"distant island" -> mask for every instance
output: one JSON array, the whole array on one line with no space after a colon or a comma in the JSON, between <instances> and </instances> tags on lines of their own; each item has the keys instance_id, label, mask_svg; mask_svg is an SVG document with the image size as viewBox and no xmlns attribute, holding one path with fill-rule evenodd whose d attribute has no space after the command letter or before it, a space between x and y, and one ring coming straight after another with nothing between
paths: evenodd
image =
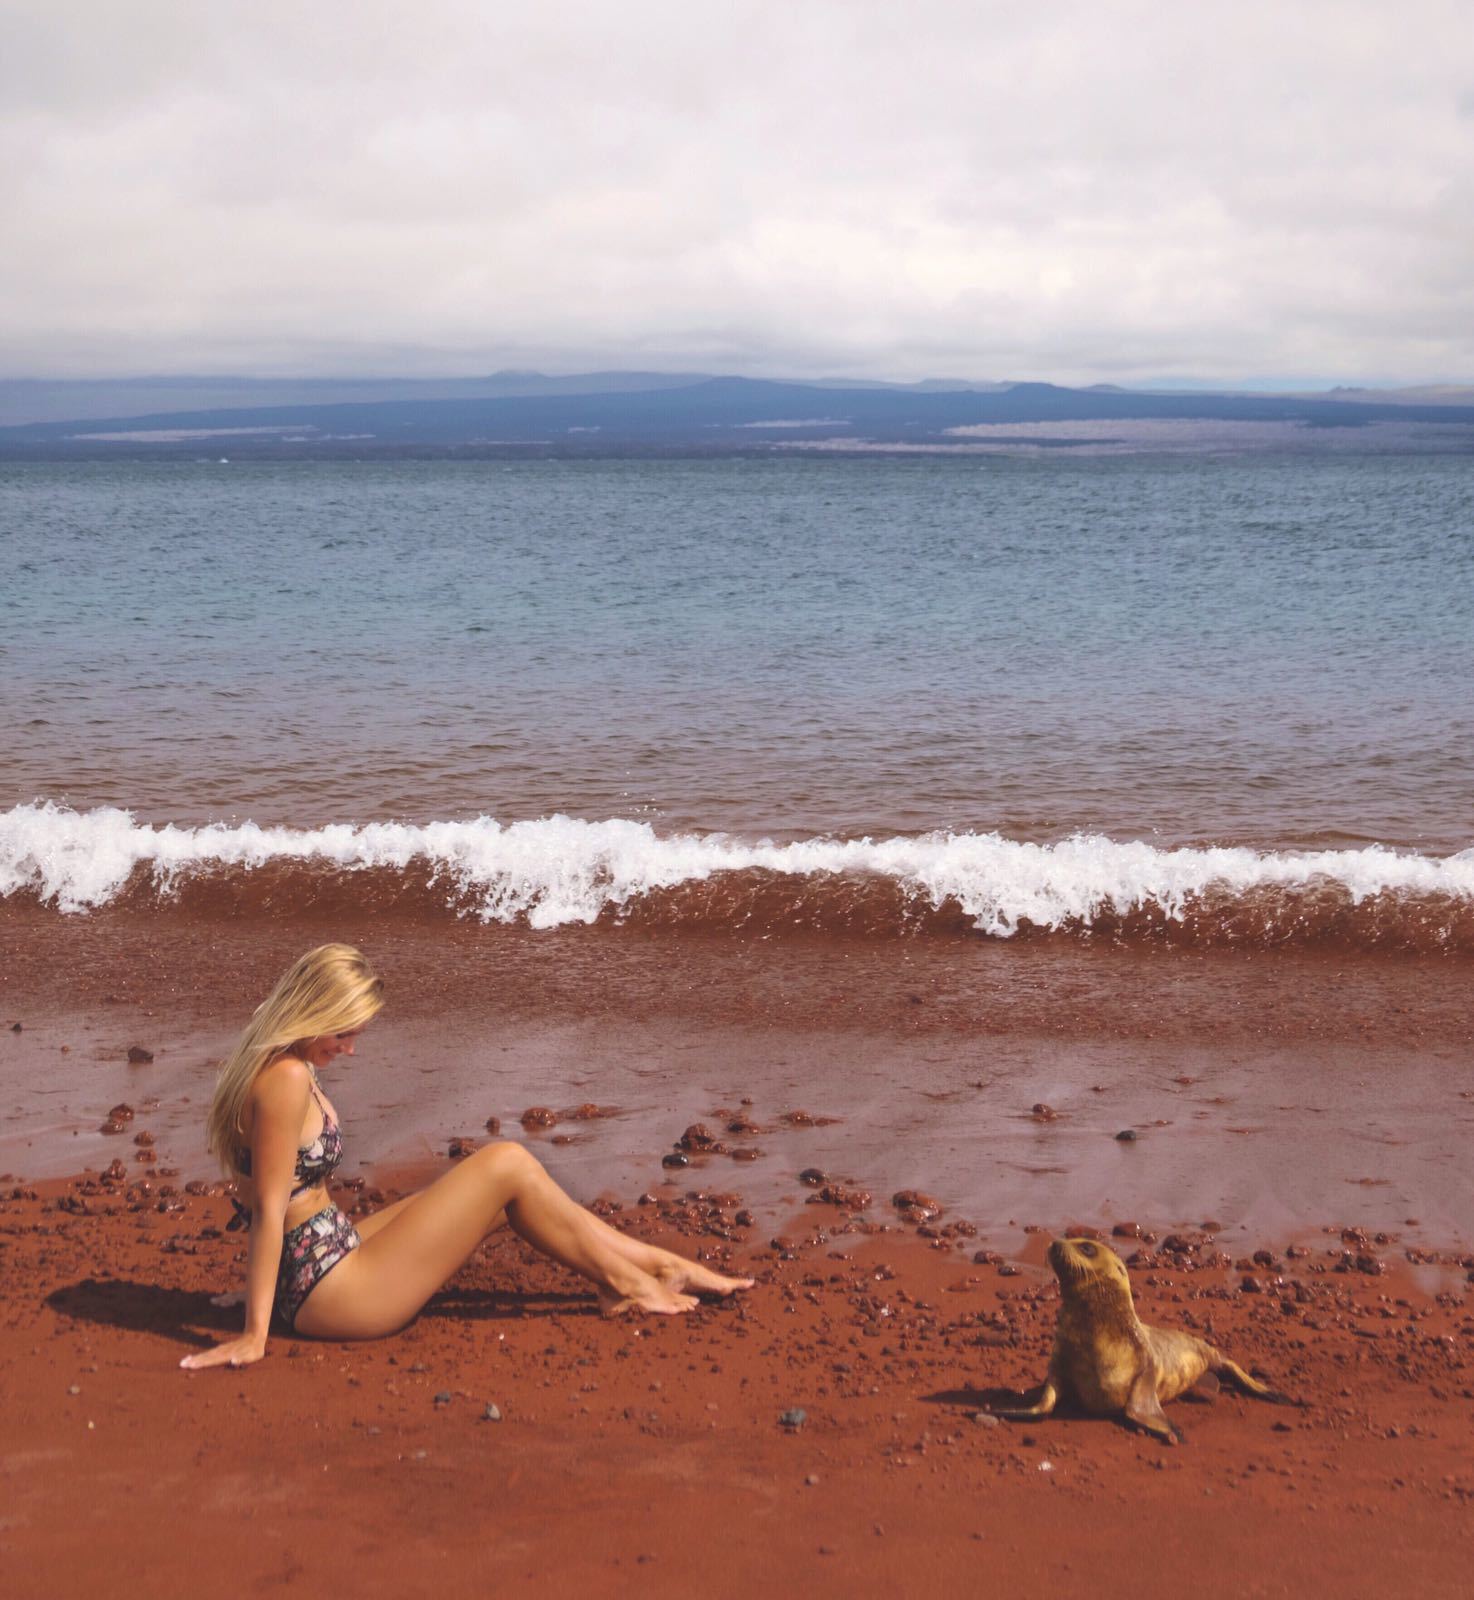
<instances>
[{"instance_id":1,"label":"distant island","mask_svg":"<svg viewBox=\"0 0 1474 1600\"><path fill-rule=\"evenodd\" d=\"M705 375L607 372L568 377L503 372L478 380L277 380L196 378L43 383L39 380L0 381L0 460L144 458L499 458L826 453L930 455L1254 451L1468 452L1474 449L1474 389L1442 388L1401 391L1338 389L1316 394L1131 390L1107 384L1073 388L1039 382L778 381Z\"/></svg>"}]
</instances>

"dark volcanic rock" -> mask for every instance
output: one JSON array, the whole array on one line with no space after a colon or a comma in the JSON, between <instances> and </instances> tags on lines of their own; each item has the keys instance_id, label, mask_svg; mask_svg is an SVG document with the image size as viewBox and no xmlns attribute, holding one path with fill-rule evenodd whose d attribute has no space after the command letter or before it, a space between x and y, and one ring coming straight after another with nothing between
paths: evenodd
<instances>
[{"instance_id":1,"label":"dark volcanic rock","mask_svg":"<svg viewBox=\"0 0 1474 1600\"><path fill-rule=\"evenodd\" d=\"M138 1065L151 1063L154 1059L154 1053L142 1046L134 1045L127 1049L127 1059L130 1064Z\"/></svg>"}]
</instances>

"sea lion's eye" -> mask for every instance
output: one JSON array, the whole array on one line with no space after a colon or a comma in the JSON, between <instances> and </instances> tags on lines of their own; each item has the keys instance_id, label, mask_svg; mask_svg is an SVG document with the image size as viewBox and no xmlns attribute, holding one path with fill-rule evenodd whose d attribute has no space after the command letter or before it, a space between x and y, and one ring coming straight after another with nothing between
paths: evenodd
<instances>
[{"instance_id":1,"label":"sea lion's eye","mask_svg":"<svg viewBox=\"0 0 1474 1600\"><path fill-rule=\"evenodd\" d=\"M1085 1243L1080 1246L1081 1253L1089 1257L1094 1257L1096 1253L1096 1249L1094 1245L1089 1243Z\"/></svg>"}]
</instances>

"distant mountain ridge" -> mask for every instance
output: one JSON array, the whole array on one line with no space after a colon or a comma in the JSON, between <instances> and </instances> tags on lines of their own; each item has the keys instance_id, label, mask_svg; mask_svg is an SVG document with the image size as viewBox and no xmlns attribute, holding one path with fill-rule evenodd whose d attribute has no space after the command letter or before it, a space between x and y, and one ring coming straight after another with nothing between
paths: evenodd
<instances>
[{"instance_id":1,"label":"distant mountain ridge","mask_svg":"<svg viewBox=\"0 0 1474 1600\"><path fill-rule=\"evenodd\" d=\"M1101 425L1182 422L1289 424L1301 430L1356 430L1378 422L1439 433L1439 448L1474 448L1474 404L1313 395L1135 392L1104 384L1078 390L1041 382L972 385L817 382L608 372L567 378L507 373L482 381L515 392L354 396L276 404L231 404L59 419L0 429L0 455L6 458L198 454L218 440L234 457L513 453L605 454L630 452L723 453L842 441L865 448L956 447L982 430L1014 425L1033 430L1012 442L1040 446L1102 443ZM1058 433L1060 424L1090 425L1079 440Z\"/></svg>"},{"instance_id":2,"label":"distant mountain ridge","mask_svg":"<svg viewBox=\"0 0 1474 1600\"><path fill-rule=\"evenodd\" d=\"M43 423L106 419L202 410L442 399L510 398L517 396L630 392L691 387L711 380L715 374L630 371L603 371L570 375L550 375L532 371L502 370L484 376L461 378L261 378L230 376L167 376L120 379L0 379L0 428ZM866 379L790 380L819 388L962 391L1001 389L1008 384L937 378L905 383Z\"/></svg>"}]
</instances>

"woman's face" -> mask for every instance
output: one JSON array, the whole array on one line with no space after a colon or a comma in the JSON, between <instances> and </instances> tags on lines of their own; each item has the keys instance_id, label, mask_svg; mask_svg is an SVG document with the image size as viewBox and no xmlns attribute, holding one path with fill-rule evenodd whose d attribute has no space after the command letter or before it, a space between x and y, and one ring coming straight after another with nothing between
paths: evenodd
<instances>
[{"instance_id":1,"label":"woman's face","mask_svg":"<svg viewBox=\"0 0 1474 1600\"><path fill-rule=\"evenodd\" d=\"M303 1049L303 1057L315 1068L321 1068L339 1056L354 1054L355 1044L363 1029L356 1029L351 1031L320 1036L307 1042Z\"/></svg>"}]
</instances>

